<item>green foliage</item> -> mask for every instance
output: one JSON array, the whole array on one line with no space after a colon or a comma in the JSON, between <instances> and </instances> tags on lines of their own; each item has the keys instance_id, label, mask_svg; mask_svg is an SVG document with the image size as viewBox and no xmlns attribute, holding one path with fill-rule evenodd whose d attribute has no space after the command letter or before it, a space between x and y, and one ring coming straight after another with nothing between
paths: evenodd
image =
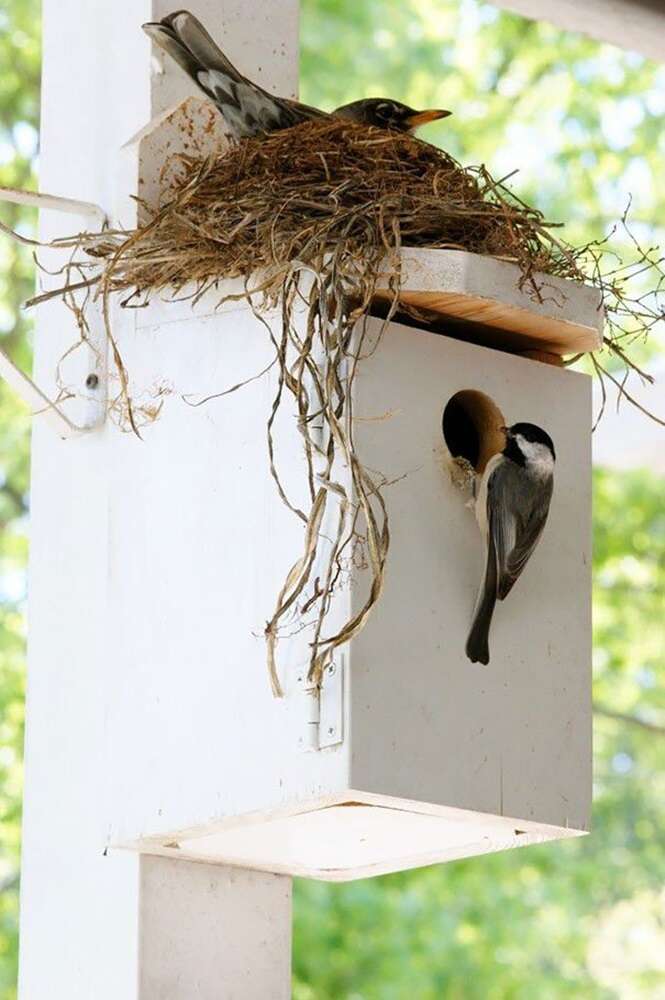
<instances>
[{"instance_id":1,"label":"green foliage","mask_svg":"<svg viewBox=\"0 0 665 1000\"><path fill-rule=\"evenodd\" d=\"M596 804L593 836L583 840L526 849L340 887L307 882L296 885L294 1000L481 1000L554 1000L560 998L662 998L665 994L663 919L665 900L659 893L665 877L665 735L640 724L665 721L662 632L665 598L664 484L641 474L596 473L595 695L598 708L596 730ZM389 94L415 105L450 107L456 115L424 133L466 162L484 161L499 175L521 167L513 186L553 218L566 220L568 239L583 241L602 235L633 193L635 216L647 222L665 215L665 195L659 179L665 140L662 128L664 71L638 57L505 14L475 0L303 0L303 99L329 108L364 95ZM15 997L18 861L24 680L25 496L28 483L28 419L11 394L0 383L0 889L0 1000ZM5 0L0 11L0 185L33 186L39 71L38 0ZM20 364L29 364L29 329L18 305L32 290L34 275L30 255L0 239L0 338ZM22 208L0 206L3 222L30 229L34 217ZM630 723L609 713L635 717Z\"/></svg>"},{"instance_id":2,"label":"green foliage","mask_svg":"<svg viewBox=\"0 0 665 1000\"><path fill-rule=\"evenodd\" d=\"M22 770L25 630L24 618L25 572L27 553L26 524L28 477L29 418L5 384L0 382L0 998L10 1000L15 996L18 929L18 880ZM0 11L0 186L34 187L34 163L37 147L40 58L39 47L39 3L35 0L5 0ZM0 343L22 367L30 364L29 323L19 306L34 290L34 267L29 253L4 238L0 240ZM16 206L1 205L2 221L29 232L34 223L34 213Z\"/></svg>"}]
</instances>

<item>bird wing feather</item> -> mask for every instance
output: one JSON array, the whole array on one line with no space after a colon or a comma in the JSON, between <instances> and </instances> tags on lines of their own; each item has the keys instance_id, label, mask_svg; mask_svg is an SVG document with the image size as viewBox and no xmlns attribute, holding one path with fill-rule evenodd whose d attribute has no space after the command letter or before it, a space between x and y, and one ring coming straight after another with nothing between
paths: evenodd
<instances>
[{"instance_id":1,"label":"bird wing feather","mask_svg":"<svg viewBox=\"0 0 665 1000\"><path fill-rule=\"evenodd\" d=\"M491 476L488 485L487 510L489 529L493 537L497 556L498 572L497 596L501 601L505 598L522 572L541 536L547 519L553 484L531 477L519 466L508 460L499 464Z\"/></svg>"}]
</instances>

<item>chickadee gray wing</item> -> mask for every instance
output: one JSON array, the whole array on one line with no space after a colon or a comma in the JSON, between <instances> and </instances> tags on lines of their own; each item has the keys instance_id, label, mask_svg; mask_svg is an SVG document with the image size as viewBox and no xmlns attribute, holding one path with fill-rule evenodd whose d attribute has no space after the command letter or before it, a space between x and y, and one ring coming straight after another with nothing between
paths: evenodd
<instances>
[{"instance_id":1,"label":"chickadee gray wing","mask_svg":"<svg viewBox=\"0 0 665 1000\"><path fill-rule=\"evenodd\" d=\"M487 546L484 576L478 593L471 626L466 643L466 654L471 662L489 663L489 632L497 595L497 559L493 533L489 531L487 537Z\"/></svg>"},{"instance_id":2,"label":"chickadee gray wing","mask_svg":"<svg viewBox=\"0 0 665 1000\"><path fill-rule=\"evenodd\" d=\"M547 519L553 487L552 479L544 482L525 474L523 469L508 459L498 464L488 484L488 518L496 547L498 576L497 598L504 600L523 570L538 543Z\"/></svg>"},{"instance_id":3,"label":"chickadee gray wing","mask_svg":"<svg viewBox=\"0 0 665 1000\"><path fill-rule=\"evenodd\" d=\"M477 513L479 524L486 538L486 565L466 646L466 652L471 662L489 663L489 633L496 600L505 598L527 563L542 533L547 517L552 491L552 481L544 482L525 472L524 468L502 455L498 455L489 464L479 494Z\"/></svg>"},{"instance_id":4,"label":"chickadee gray wing","mask_svg":"<svg viewBox=\"0 0 665 1000\"><path fill-rule=\"evenodd\" d=\"M497 539L505 550L510 530L510 522L504 518L498 519L495 507L495 498L497 486L497 474L506 461L502 455L497 455L489 462L479 486L476 507L476 515L479 527L486 543L486 557L484 573L478 594L466 646L466 653L471 662L489 663L489 632L498 592L499 572L499 561L497 549Z\"/></svg>"},{"instance_id":5,"label":"chickadee gray wing","mask_svg":"<svg viewBox=\"0 0 665 1000\"><path fill-rule=\"evenodd\" d=\"M493 457L487 465L481 481L476 506L476 517L486 543L487 558L485 572L477 600L466 648L467 655L472 662L489 663L489 630L496 600L505 598L526 565L542 533L547 518L553 490L553 471L556 458L554 444L548 433L537 425L521 422L503 429L506 435L506 445L503 451Z\"/></svg>"}]
</instances>

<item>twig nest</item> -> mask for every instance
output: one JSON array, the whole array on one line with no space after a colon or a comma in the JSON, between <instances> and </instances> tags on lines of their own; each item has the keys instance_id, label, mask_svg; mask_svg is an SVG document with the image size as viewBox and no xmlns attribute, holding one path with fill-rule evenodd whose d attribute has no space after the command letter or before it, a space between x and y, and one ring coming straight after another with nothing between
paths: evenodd
<instances>
[{"instance_id":1,"label":"twig nest","mask_svg":"<svg viewBox=\"0 0 665 1000\"><path fill-rule=\"evenodd\" d=\"M261 290L278 295L284 273L295 260L316 267L325 255L344 245L344 256L338 263L351 282L366 271L367 256L389 253L402 244L434 248L455 248L516 260L526 276L536 270L580 279L574 255L552 238L540 212L518 201L482 167L463 168L447 153L411 136L333 118L312 121L264 137L244 140L217 158L200 162L180 157L186 166L185 177L164 191L161 208L148 225L130 235L114 232L81 243L89 252L112 261L109 288L142 293L194 284L204 288L222 278L251 277L262 271Z\"/></svg>"}]
</instances>

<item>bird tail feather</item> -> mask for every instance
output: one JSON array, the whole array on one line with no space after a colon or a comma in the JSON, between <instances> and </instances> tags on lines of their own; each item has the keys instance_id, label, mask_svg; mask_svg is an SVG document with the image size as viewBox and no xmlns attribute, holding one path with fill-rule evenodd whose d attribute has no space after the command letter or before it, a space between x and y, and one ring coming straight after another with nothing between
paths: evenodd
<instances>
[{"instance_id":1,"label":"bird tail feather","mask_svg":"<svg viewBox=\"0 0 665 1000\"><path fill-rule=\"evenodd\" d=\"M199 63L208 70L216 70L238 82L245 79L225 55L206 29L196 17L187 11L178 11L163 20L170 25L177 37Z\"/></svg>"},{"instance_id":2,"label":"bird tail feather","mask_svg":"<svg viewBox=\"0 0 665 1000\"><path fill-rule=\"evenodd\" d=\"M151 39L172 57L202 89L206 90L201 81L201 74L214 69L235 82L244 81L244 78L222 52L202 24L188 11L177 11L157 22L148 22L142 26Z\"/></svg>"},{"instance_id":3,"label":"bird tail feather","mask_svg":"<svg viewBox=\"0 0 665 1000\"><path fill-rule=\"evenodd\" d=\"M466 643L466 654L471 662L479 662L487 666L490 660L489 645L489 632L496 601L498 579L496 551L492 534L490 529L488 540L487 555L485 572L477 600L472 623Z\"/></svg>"}]
</instances>

